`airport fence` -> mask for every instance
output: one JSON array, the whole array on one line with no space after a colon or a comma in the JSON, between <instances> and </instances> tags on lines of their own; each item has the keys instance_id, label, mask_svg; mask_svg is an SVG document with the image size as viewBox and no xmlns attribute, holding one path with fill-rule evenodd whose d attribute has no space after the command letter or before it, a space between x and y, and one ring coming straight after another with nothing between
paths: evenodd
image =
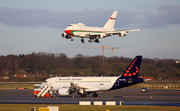
<instances>
[{"instance_id":1,"label":"airport fence","mask_svg":"<svg viewBox=\"0 0 180 111\"><path fill-rule=\"evenodd\" d=\"M165 89L169 90L167 89L176 90L180 90L180 83L139 83L141 84L137 84L132 86L127 87L127 89L139 89L143 88L154 89Z\"/></svg>"},{"instance_id":2,"label":"airport fence","mask_svg":"<svg viewBox=\"0 0 180 111\"><path fill-rule=\"evenodd\" d=\"M141 87L139 88L143 88L154 89L170 89L179 90L180 89L180 85L176 84L144 84L139 86Z\"/></svg>"}]
</instances>

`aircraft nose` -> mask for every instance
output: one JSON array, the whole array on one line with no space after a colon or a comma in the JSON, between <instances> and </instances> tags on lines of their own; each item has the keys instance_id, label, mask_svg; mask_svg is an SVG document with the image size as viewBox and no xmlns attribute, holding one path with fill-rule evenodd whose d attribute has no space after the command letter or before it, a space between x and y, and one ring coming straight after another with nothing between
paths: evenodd
<instances>
[{"instance_id":1,"label":"aircraft nose","mask_svg":"<svg viewBox=\"0 0 180 111\"><path fill-rule=\"evenodd\" d=\"M65 30L66 33L70 35L73 35L71 30Z\"/></svg>"}]
</instances>

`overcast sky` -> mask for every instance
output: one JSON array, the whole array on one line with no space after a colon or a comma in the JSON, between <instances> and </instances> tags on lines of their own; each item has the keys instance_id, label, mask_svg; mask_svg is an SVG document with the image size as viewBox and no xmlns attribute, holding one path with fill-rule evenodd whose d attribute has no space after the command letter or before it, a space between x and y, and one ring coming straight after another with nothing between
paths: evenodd
<instances>
[{"instance_id":1,"label":"overcast sky","mask_svg":"<svg viewBox=\"0 0 180 111\"><path fill-rule=\"evenodd\" d=\"M143 0L97 0L74 0L0 0L0 55L17 54L31 54L32 52L63 53L70 57L80 54L91 56L101 55L102 53L101 49L89 48L83 48L86 47L100 47L103 45L106 47L118 47L121 49L114 49L114 56L119 56L130 57L132 58L137 55L142 55L148 58L158 58L162 59L165 58L180 59L180 0L149 0L151 1ZM103 27L104 25L115 10L119 11L116 20L115 29L119 30L126 29L146 28L146 30L128 33L126 37L120 37L116 35L104 39L100 39L100 43L89 43L87 38L85 40L85 44L81 43L80 38L74 38L73 42L67 39L62 38L61 34L66 27L70 24L75 24L80 22L88 26L94 26ZM105 49L105 56L110 58L111 54L111 49Z\"/></svg>"}]
</instances>

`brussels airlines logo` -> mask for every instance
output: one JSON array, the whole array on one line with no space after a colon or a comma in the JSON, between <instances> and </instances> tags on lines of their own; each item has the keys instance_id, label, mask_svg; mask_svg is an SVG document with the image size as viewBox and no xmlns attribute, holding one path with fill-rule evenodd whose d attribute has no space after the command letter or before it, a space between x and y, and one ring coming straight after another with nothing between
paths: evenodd
<instances>
[{"instance_id":1,"label":"brussels airlines logo","mask_svg":"<svg viewBox=\"0 0 180 111\"><path fill-rule=\"evenodd\" d=\"M133 66L135 63L137 59L137 58L131 63L130 68L129 66L127 71L126 69L126 73L124 73L125 78L126 77L129 76L133 76L134 74L134 76L139 73L139 69L136 65L135 68L135 72L131 73L130 72L132 67L133 69Z\"/></svg>"}]
</instances>

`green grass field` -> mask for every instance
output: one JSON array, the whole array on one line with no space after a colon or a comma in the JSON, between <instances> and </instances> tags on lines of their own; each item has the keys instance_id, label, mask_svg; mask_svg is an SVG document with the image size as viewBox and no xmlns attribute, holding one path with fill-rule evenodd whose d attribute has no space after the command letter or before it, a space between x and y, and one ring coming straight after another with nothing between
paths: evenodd
<instances>
[{"instance_id":1,"label":"green grass field","mask_svg":"<svg viewBox=\"0 0 180 111\"><path fill-rule=\"evenodd\" d=\"M33 89L34 88L34 84L3 84L5 85L0 85L0 89L8 89L21 88L26 88Z\"/></svg>"},{"instance_id":2,"label":"green grass field","mask_svg":"<svg viewBox=\"0 0 180 111\"><path fill-rule=\"evenodd\" d=\"M100 106L92 106L94 105L88 106L71 105L47 105L31 104L0 104L0 111L30 111L31 109L31 107L36 107L36 111L39 111L39 107L55 106L59 106L59 111L107 111L108 108L109 110L110 111L122 111L120 110L127 111L161 111L159 110L164 111L179 111L180 107L178 106L125 106L127 105L121 106L104 106L106 105Z\"/></svg>"}]
</instances>

